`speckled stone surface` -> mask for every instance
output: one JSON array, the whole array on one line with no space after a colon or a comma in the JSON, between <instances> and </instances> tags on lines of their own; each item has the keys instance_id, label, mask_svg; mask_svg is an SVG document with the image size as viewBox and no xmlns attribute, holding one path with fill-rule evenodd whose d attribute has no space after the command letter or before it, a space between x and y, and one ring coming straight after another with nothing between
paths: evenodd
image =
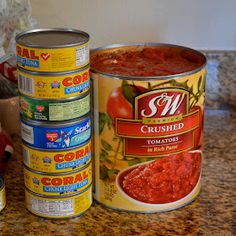
<instances>
[{"instance_id":1,"label":"speckled stone surface","mask_svg":"<svg viewBox=\"0 0 236 236\"><path fill-rule=\"evenodd\" d=\"M21 149L19 137L15 136L14 139L15 153L9 164L9 168L6 175L7 206L0 214L0 235L33 235L37 236L52 235L58 236L71 235L109 235L107 236L120 235L199 235L230 236L236 235L236 120L234 103L236 102L235 95L236 53L219 53L220 55L214 52L208 55L210 59L208 63L214 62L211 69L211 63L208 73L208 82L207 109L205 119L205 126L204 130L205 138L204 156L202 178L202 190L200 196L191 204L179 209L170 212L153 214L142 214L121 212L105 208L98 203L94 203L92 207L81 217L65 220L48 220L33 215L25 209L24 200L24 192ZM215 61L221 62L217 67L218 72L214 72L215 68ZM219 87L215 87L212 83L219 83ZM213 73L216 77L211 77Z\"/></svg>"},{"instance_id":2,"label":"speckled stone surface","mask_svg":"<svg viewBox=\"0 0 236 236\"><path fill-rule=\"evenodd\" d=\"M203 53L207 56L208 61L207 66L207 71L206 94L206 108L224 109L230 106L236 106L236 52L232 51L225 52L211 51Z\"/></svg>"}]
</instances>

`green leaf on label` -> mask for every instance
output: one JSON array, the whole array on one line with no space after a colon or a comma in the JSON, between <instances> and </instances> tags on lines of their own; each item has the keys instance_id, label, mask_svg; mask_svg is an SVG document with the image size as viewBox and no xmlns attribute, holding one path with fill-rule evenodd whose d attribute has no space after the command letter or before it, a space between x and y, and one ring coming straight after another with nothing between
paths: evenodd
<instances>
[{"instance_id":1,"label":"green leaf on label","mask_svg":"<svg viewBox=\"0 0 236 236\"><path fill-rule=\"evenodd\" d=\"M101 113L100 111L99 116L99 134L101 134L107 121L107 115L105 113Z\"/></svg>"},{"instance_id":2,"label":"green leaf on label","mask_svg":"<svg viewBox=\"0 0 236 236\"><path fill-rule=\"evenodd\" d=\"M197 88L198 86L198 91L200 94L201 89L202 77L201 75L200 78L199 77Z\"/></svg>"},{"instance_id":3,"label":"green leaf on label","mask_svg":"<svg viewBox=\"0 0 236 236\"><path fill-rule=\"evenodd\" d=\"M112 140L115 141L119 140L118 139L118 137L114 136Z\"/></svg>"},{"instance_id":4,"label":"green leaf on label","mask_svg":"<svg viewBox=\"0 0 236 236\"><path fill-rule=\"evenodd\" d=\"M106 150L102 149L100 153L100 161L107 161L108 157L108 152Z\"/></svg>"},{"instance_id":5,"label":"green leaf on label","mask_svg":"<svg viewBox=\"0 0 236 236\"><path fill-rule=\"evenodd\" d=\"M107 123L109 130L112 128L112 119L108 114L107 116Z\"/></svg>"},{"instance_id":6,"label":"green leaf on label","mask_svg":"<svg viewBox=\"0 0 236 236\"><path fill-rule=\"evenodd\" d=\"M103 148L107 151L112 151L113 149L111 145L106 141L103 139L101 139L101 141Z\"/></svg>"},{"instance_id":7,"label":"green leaf on label","mask_svg":"<svg viewBox=\"0 0 236 236\"><path fill-rule=\"evenodd\" d=\"M130 160L128 161L128 165L131 166L141 163L141 160L137 158L137 159Z\"/></svg>"},{"instance_id":8,"label":"green leaf on label","mask_svg":"<svg viewBox=\"0 0 236 236\"><path fill-rule=\"evenodd\" d=\"M194 93L193 92L193 84L189 89L190 94Z\"/></svg>"},{"instance_id":9,"label":"green leaf on label","mask_svg":"<svg viewBox=\"0 0 236 236\"><path fill-rule=\"evenodd\" d=\"M117 175L119 172L119 170L115 169L110 169L112 170L108 170L108 175L111 180L112 178L113 175Z\"/></svg>"},{"instance_id":10,"label":"green leaf on label","mask_svg":"<svg viewBox=\"0 0 236 236\"><path fill-rule=\"evenodd\" d=\"M109 179L109 177L108 173L109 169L105 166L100 166L100 179L105 180L105 179Z\"/></svg>"},{"instance_id":11,"label":"green leaf on label","mask_svg":"<svg viewBox=\"0 0 236 236\"><path fill-rule=\"evenodd\" d=\"M123 80L122 85L122 93L126 100L132 105L134 104L134 99L136 95L132 90L130 86L127 81Z\"/></svg>"}]
</instances>

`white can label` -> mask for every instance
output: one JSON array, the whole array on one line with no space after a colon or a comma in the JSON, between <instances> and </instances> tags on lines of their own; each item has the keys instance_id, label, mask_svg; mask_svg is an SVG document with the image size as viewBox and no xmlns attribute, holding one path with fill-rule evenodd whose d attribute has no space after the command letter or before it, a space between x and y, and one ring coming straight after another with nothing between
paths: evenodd
<instances>
[{"instance_id":1,"label":"white can label","mask_svg":"<svg viewBox=\"0 0 236 236\"><path fill-rule=\"evenodd\" d=\"M22 139L27 142L31 144L34 144L34 134L33 127L31 127L23 123L21 123L21 131Z\"/></svg>"},{"instance_id":2,"label":"white can label","mask_svg":"<svg viewBox=\"0 0 236 236\"><path fill-rule=\"evenodd\" d=\"M49 201L45 200L41 200L31 195L30 198L30 207L36 214L52 216L66 216L74 214L74 201L72 200L57 200L53 201L51 200Z\"/></svg>"},{"instance_id":3,"label":"white can label","mask_svg":"<svg viewBox=\"0 0 236 236\"><path fill-rule=\"evenodd\" d=\"M80 66L84 64L85 62L89 60L89 46L87 43L84 47L80 47L76 49L76 66Z\"/></svg>"}]
</instances>

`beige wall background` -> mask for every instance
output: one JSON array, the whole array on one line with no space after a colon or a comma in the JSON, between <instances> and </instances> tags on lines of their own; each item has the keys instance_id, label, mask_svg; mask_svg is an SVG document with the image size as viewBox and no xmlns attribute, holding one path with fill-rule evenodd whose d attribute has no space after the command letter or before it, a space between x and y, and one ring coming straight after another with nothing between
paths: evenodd
<instances>
[{"instance_id":1,"label":"beige wall background","mask_svg":"<svg viewBox=\"0 0 236 236\"><path fill-rule=\"evenodd\" d=\"M41 27L71 27L80 29L89 33L91 37L91 47L96 47L111 43L152 41L153 42L163 42L184 45L197 49L222 50L236 50L236 0L30 0L32 7L32 15L39 23Z\"/></svg>"}]
</instances>

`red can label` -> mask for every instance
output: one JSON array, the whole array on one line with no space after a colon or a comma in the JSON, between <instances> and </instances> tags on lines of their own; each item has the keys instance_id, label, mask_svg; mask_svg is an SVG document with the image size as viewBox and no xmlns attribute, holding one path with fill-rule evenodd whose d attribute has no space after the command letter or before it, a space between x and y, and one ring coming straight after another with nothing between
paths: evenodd
<instances>
[{"instance_id":1,"label":"red can label","mask_svg":"<svg viewBox=\"0 0 236 236\"><path fill-rule=\"evenodd\" d=\"M133 155L141 157L152 156L160 156L168 154L190 150L197 144L197 140L194 140L194 132L199 126L199 110L190 112L188 108L189 94L186 90L180 89L171 89L167 88L146 93L135 97L135 120L129 119L131 120L116 118L116 135L123 138L125 146L124 151L124 155L129 156L133 156Z\"/></svg>"}]
</instances>

